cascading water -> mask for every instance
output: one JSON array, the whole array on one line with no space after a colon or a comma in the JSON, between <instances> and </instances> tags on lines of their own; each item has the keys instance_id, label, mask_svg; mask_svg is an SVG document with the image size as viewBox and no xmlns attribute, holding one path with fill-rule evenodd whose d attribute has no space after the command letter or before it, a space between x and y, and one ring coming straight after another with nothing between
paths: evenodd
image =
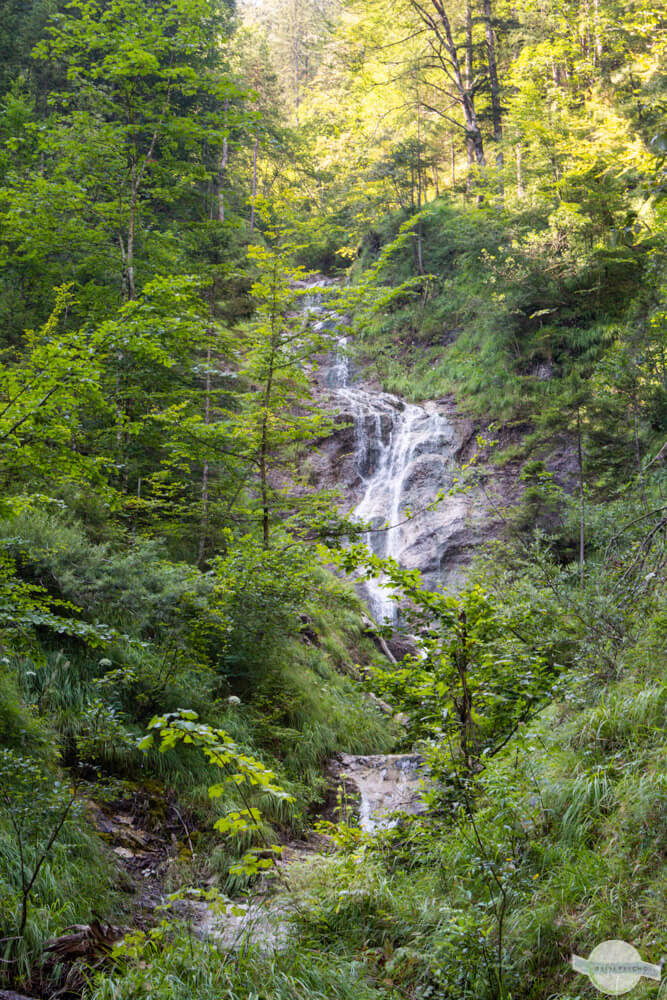
<instances>
[{"instance_id":1,"label":"cascading water","mask_svg":"<svg viewBox=\"0 0 667 1000\"><path fill-rule=\"evenodd\" d=\"M425 811L426 807L423 797L423 783L429 774L420 753L407 754L357 755L340 754L334 770L338 777L355 786L359 796L359 826L369 832L394 826L397 820L391 813L416 815Z\"/></svg>"},{"instance_id":2,"label":"cascading water","mask_svg":"<svg viewBox=\"0 0 667 1000\"><path fill-rule=\"evenodd\" d=\"M392 394L368 389L354 383L347 351L347 339L340 337L333 361L326 370L326 380L334 405L354 422L355 466L359 481L355 491L359 499L354 509L355 516L373 526L364 539L372 552L383 557L391 557L404 567L426 570L431 585L441 582L440 556L444 544L452 535L455 515L460 522L461 506L455 502L448 512L430 509L439 491L451 486L457 444L455 428L445 415L434 407L407 403ZM379 577L358 586L377 622L397 623L397 605ZM310 311L323 310L316 304L309 304Z\"/></svg>"}]
</instances>

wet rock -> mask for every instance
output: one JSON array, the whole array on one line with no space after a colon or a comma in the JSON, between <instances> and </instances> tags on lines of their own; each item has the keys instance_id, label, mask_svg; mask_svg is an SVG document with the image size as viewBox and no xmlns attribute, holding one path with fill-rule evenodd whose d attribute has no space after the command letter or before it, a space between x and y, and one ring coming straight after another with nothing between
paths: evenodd
<instances>
[{"instance_id":1,"label":"wet rock","mask_svg":"<svg viewBox=\"0 0 667 1000\"><path fill-rule=\"evenodd\" d=\"M336 772L339 778L348 781L354 785L360 795L359 814L360 827L368 831L392 827L398 820L389 814L396 812L418 815L426 810L422 795L424 779L427 775L423 757L419 753L390 755L359 755L339 754Z\"/></svg>"},{"instance_id":2,"label":"wet rock","mask_svg":"<svg viewBox=\"0 0 667 1000\"><path fill-rule=\"evenodd\" d=\"M415 637L403 634L398 632L394 632L390 639L387 640L387 645L398 663L407 656L412 656L417 654L418 647Z\"/></svg>"}]
</instances>

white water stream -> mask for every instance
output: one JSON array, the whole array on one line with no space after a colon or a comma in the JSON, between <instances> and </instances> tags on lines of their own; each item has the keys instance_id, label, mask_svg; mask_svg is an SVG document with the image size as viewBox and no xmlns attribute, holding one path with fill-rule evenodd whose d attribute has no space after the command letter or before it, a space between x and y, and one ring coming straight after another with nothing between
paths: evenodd
<instances>
[{"instance_id":1,"label":"white water stream","mask_svg":"<svg viewBox=\"0 0 667 1000\"><path fill-rule=\"evenodd\" d=\"M355 447L354 466L361 485L355 491L359 499L353 511L355 517L373 527L363 539L374 554L392 558L405 568L418 568L426 573L431 587L443 581L441 556L454 535L460 534L465 515L460 499L446 498L435 510L431 506L441 490L447 491L452 483L457 442L456 430L446 415L433 404L420 405L407 402L387 392L373 390L355 382L349 358L347 337L338 337L335 352L324 373L334 407L353 421ZM359 589L376 621L397 624L398 608L390 590L382 586L383 578L360 583ZM307 312L321 315L315 328L335 326L336 320L327 312L317 285L313 284L305 306Z\"/></svg>"}]
</instances>

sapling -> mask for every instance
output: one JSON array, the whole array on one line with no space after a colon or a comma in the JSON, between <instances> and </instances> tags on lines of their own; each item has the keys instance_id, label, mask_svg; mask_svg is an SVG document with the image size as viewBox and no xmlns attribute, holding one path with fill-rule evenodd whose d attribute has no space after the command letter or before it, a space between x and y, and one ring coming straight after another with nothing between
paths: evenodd
<instances>
[{"instance_id":1,"label":"sapling","mask_svg":"<svg viewBox=\"0 0 667 1000\"><path fill-rule=\"evenodd\" d=\"M31 900L34 893L39 875L75 806L78 793L78 782L67 785L53 776L42 763L32 758L21 756L11 749L0 749L0 799L16 843L19 865L19 893L20 905L15 937L20 940L25 932Z\"/></svg>"}]
</instances>

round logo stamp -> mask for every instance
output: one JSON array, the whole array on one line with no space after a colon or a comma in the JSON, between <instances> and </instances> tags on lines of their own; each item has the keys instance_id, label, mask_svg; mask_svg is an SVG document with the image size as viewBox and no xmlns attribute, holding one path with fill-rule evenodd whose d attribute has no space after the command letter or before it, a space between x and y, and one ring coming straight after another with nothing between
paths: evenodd
<instances>
[{"instance_id":1,"label":"round logo stamp","mask_svg":"<svg viewBox=\"0 0 667 1000\"><path fill-rule=\"evenodd\" d=\"M608 940L596 945L587 960L575 955L571 956L571 965L574 970L588 975L592 983L599 991L608 995L617 996L627 993L635 987L643 976L659 981L661 977L661 965L653 965L642 961L638 951L630 944L621 940Z\"/></svg>"}]
</instances>

